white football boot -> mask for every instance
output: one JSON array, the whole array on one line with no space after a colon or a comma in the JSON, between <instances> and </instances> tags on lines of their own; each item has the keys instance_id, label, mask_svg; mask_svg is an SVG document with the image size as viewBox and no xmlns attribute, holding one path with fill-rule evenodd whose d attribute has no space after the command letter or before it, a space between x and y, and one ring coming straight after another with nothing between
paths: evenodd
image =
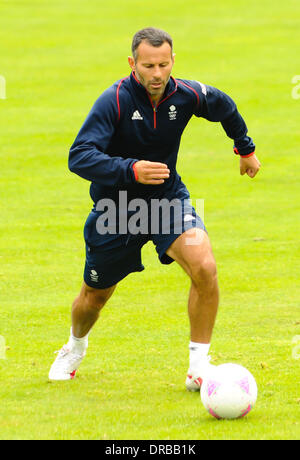
<instances>
[{"instance_id":1,"label":"white football boot","mask_svg":"<svg viewBox=\"0 0 300 460\"><path fill-rule=\"evenodd\" d=\"M86 352L81 353L71 350L68 345L64 345L58 352L58 355L51 367L49 374L49 380L56 381L63 381L70 380L75 378L75 374L78 368L86 354Z\"/></svg>"},{"instance_id":2,"label":"white football boot","mask_svg":"<svg viewBox=\"0 0 300 460\"><path fill-rule=\"evenodd\" d=\"M213 371L216 366L210 364L211 357L209 356L208 355L207 359L203 360L197 369L198 370L193 370L189 369L187 374L186 381L186 389L189 391L193 392L200 391L201 386L204 378L209 372Z\"/></svg>"}]
</instances>

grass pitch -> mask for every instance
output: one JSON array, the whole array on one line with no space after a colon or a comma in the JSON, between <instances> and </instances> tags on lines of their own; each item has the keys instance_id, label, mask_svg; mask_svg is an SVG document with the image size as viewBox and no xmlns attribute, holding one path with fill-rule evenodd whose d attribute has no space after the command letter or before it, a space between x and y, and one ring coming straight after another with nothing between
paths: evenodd
<instances>
[{"instance_id":1,"label":"grass pitch","mask_svg":"<svg viewBox=\"0 0 300 460\"><path fill-rule=\"evenodd\" d=\"M250 2L233 0L209 2L154 1L149 4L135 0L106 2L91 0L16 1L2 0L0 26L2 91L7 99L0 99L1 165L0 238L0 329L1 341L0 368L0 439L300 439L299 353L300 333L299 302L299 129L300 100L292 98L292 77L300 73L299 2L295 0ZM204 411L197 394L186 393L184 384L188 363L189 334L186 307L189 281L178 265L161 266L151 242L143 250L144 273L131 275L119 285L91 335L88 353L75 381L68 383L49 383L47 377L54 353L69 338L70 306L81 285L84 257L82 229L91 204L88 193L89 184L67 171L68 150L89 110L99 94L116 80L129 74L127 62L132 36L138 29L150 25L167 29L174 38L176 58L173 76L199 80L225 90L236 102L255 141L262 168L255 180L239 176L238 159L232 152L232 144L219 125L193 118L184 134L177 168L194 199L205 198L205 220L217 260L221 294L221 302L211 348L214 363L235 362L247 366L258 382L258 398L256 408L243 420L217 421Z\"/></svg>"}]
</instances>

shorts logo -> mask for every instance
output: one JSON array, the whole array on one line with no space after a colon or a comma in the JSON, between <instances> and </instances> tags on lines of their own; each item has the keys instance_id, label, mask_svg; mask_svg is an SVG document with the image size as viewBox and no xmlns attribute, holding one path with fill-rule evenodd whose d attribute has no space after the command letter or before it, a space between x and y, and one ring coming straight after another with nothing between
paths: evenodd
<instances>
[{"instance_id":1,"label":"shorts logo","mask_svg":"<svg viewBox=\"0 0 300 460\"><path fill-rule=\"evenodd\" d=\"M177 111L175 106L173 105L172 104L169 108L169 120L176 120L177 115Z\"/></svg>"},{"instance_id":2,"label":"shorts logo","mask_svg":"<svg viewBox=\"0 0 300 460\"><path fill-rule=\"evenodd\" d=\"M184 217L184 222L188 222L189 221L194 220L194 216L190 214L186 214Z\"/></svg>"},{"instance_id":3,"label":"shorts logo","mask_svg":"<svg viewBox=\"0 0 300 460\"><path fill-rule=\"evenodd\" d=\"M98 282L99 277L96 271L95 270L91 270L90 275L91 280L94 282Z\"/></svg>"}]
</instances>

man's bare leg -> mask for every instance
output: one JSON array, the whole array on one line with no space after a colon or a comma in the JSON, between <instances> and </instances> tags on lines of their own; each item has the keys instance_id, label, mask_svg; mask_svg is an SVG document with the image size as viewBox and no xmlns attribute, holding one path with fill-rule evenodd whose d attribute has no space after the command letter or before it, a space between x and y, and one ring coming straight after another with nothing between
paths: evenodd
<instances>
[{"instance_id":1,"label":"man's bare leg","mask_svg":"<svg viewBox=\"0 0 300 460\"><path fill-rule=\"evenodd\" d=\"M76 371L85 355L88 344L88 334L98 318L101 310L111 296L114 291L116 286L106 289L95 289L90 287L84 282L78 296L74 301L72 307L72 325L70 337L68 343L62 347L50 370L49 375L49 380L69 380L74 378Z\"/></svg>"},{"instance_id":2,"label":"man's bare leg","mask_svg":"<svg viewBox=\"0 0 300 460\"><path fill-rule=\"evenodd\" d=\"M218 286L216 264L209 239L205 231L198 228L194 228L187 231L175 240L167 251L167 254L180 264L191 279L191 285L188 302L188 312L190 323L190 374L201 374L201 367L207 364L207 357L217 313L219 301L219 290ZM196 385L200 385L202 380L200 377Z\"/></svg>"},{"instance_id":3,"label":"man's bare leg","mask_svg":"<svg viewBox=\"0 0 300 460\"><path fill-rule=\"evenodd\" d=\"M81 338L87 335L99 317L100 312L113 293L116 287L116 285L106 289L95 289L88 286L84 281L81 290L78 296L74 301L72 305L72 330L74 337Z\"/></svg>"},{"instance_id":4,"label":"man's bare leg","mask_svg":"<svg viewBox=\"0 0 300 460\"><path fill-rule=\"evenodd\" d=\"M190 322L190 337L192 342L206 343L210 343L217 313L219 301L219 291L217 277L216 263L212 251L208 236L203 230L197 228L189 230L176 239L167 251L168 255L178 262L189 276L191 280L191 285L188 303L188 311ZM198 244L191 244L193 242Z\"/></svg>"}]
</instances>

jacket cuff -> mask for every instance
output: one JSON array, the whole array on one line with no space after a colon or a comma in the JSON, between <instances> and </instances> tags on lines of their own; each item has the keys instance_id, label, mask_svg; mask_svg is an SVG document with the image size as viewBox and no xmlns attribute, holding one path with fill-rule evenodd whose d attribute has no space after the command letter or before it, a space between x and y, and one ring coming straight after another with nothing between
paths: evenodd
<instances>
[{"instance_id":1,"label":"jacket cuff","mask_svg":"<svg viewBox=\"0 0 300 460\"><path fill-rule=\"evenodd\" d=\"M250 157L255 154L255 150L249 153L245 153L245 154L239 152L239 151L235 146L234 149L233 148L235 154L238 155L242 156L240 157L246 158Z\"/></svg>"},{"instance_id":2,"label":"jacket cuff","mask_svg":"<svg viewBox=\"0 0 300 460\"><path fill-rule=\"evenodd\" d=\"M138 182L138 174L135 166L137 161L136 161L131 165L131 169L133 180L134 183Z\"/></svg>"}]
</instances>

